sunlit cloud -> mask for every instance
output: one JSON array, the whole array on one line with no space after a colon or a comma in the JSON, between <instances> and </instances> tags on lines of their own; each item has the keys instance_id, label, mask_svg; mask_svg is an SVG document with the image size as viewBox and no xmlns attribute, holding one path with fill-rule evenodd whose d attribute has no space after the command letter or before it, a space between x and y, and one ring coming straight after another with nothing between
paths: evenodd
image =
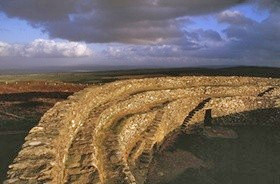
<instances>
[{"instance_id":1,"label":"sunlit cloud","mask_svg":"<svg viewBox=\"0 0 280 184\"><path fill-rule=\"evenodd\" d=\"M86 44L74 42L65 41L63 42L57 42L53 40L36 39L32 43L26 44L10 44L2 42L0 42L0 56L5 57L28 57L49 58L60 58L67 57L71 58L80 57L88 57L93 55L93 51L89 48L88 48Z\"/></svg>"}]
</instances>

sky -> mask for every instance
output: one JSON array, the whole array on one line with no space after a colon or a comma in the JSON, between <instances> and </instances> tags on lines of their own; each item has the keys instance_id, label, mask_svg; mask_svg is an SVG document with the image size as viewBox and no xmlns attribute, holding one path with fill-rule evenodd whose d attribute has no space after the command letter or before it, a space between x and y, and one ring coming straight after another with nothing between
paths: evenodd
<instances>
[{"instance_id":1,"label":"sky","mask_svg":"<svg viewBox=\"0 0 280 184\"><path fill-rule=\"evenodd\" d=\"M280 67L280 2L275 0L187 0L49 0L0 0L0 70L19 69L55 68L88 66L92 68L100 66L128 66L177 67L200 66L237 66L244 65Z\"/></svg>"}]
</instances>

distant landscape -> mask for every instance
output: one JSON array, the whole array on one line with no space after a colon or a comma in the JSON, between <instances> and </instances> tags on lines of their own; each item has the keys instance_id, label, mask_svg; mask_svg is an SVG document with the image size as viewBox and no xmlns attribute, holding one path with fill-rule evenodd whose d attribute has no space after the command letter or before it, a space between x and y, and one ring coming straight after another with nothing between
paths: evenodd
<instances>
[{"instance_id":1,"label":"distant landscape","mask_svg":"<svg viewBox=\"0 0 280 184\"><path fill-rule=\"evenodd\" d=\"M0 82L4 82L27 81L55 81L77 83L100 83L113 81L119 79L140 78L143 76L151 77L160 76L201 76L205 75L210 76L240 76L263 77L270 77L275 78L280 77L280 68L274 67L229 67L223 68L217 67L219 68L163 68L155 69L151 68L141 69L119 70L99 71L95 71L91 72L87 71L81 72L70 72L72 71L58 73L46 72L41 73L31 72L33 71L26 72L22 71L15 74L14 73L6 74L4 73L0 74Z\"/></svg>"}]
</instances>

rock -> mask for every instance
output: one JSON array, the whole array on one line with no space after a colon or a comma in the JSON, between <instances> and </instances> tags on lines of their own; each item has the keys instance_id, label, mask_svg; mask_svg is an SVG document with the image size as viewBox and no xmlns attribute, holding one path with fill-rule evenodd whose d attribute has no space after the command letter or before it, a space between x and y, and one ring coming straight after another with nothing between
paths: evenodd
<instances>
[{"instance_id":1,"label":"rock","mask_svg":"<svg viewBox=\"0 0 280 184\"><path fill-rule=\"evenodd\" d=\"M113 156L110 156L110 161L114 164L119 162L119 158L115 155L111 155Z\"/></svg>"},{"instance_id":2,"label":"rock","mask_svg":"<svg viewBox=\"0 0 280 184\"><path fill-rule=\"evenodd\" d=\"M38 141L35 141L31 142L27 145L32 146L38 146L44 144L42 142Z\"/></svg>"},{"instance_id":3,"label":"rock","mask_svg":"<svg viewBox=\"0 0 280 184\"><path fill-rule=\"evenodd\" d=\"M38 126L33 128L32 128L29 133L35 133L33 132L43 131L44 129L44 127L40 127Z\"/></svg>"},{"instance_id":4,"label":"rock","mask_svg":"<svg viewBox=\"0 0 280 184\"><path fill-rule=\"evenodd\" d=\"M16 179L10 179L4 182L4 184L8 184L12 183L19 182L19 179L15 178Z\"/></svg>"},{"instance_id":5,"label":"rock","mask_svg":"<svg viewBox=\"0 0 280 184\"><path fill-rule=\"evenodd\" d=\"M23 163L24 164L17 163L16 164L10 165L9 168L11 169L12 168L16 170L19 170L27 168L27 164Z\"/></svg>"}]
</instances>

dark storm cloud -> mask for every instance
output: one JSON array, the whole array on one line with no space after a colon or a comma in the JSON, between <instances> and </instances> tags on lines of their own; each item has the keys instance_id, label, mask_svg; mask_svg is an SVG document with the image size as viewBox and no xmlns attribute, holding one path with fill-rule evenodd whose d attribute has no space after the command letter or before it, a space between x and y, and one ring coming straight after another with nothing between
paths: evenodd
<instances>
[{"instance_id":1,"label":"dark storm cloud","mask_svg":"<svg viewBox=\"0 0 280 184\"><path fill-rule=\"evenodd\" d=\"M280 41L280 33L279 35L280 30L279 13L272 13L269 17L261 22L256 22L253 24L242 25L230 24L230 26L224 30L225 33L228 39L230 39L227 44L227 45L231 50L236 51L240 54L240 57L251 58L276 59L276 60L280 58L280 49L279 45Z\"/></svg>"},{"instance_id":2,"label":"dark storm cloud","mask_svg":"<svg viewBox=\"0 0 280 184\"><path fill-rule=\"evenodd\" d=\"M163 45L151 46L152 45L140 46L123 46L110 48L103 53L106 57L113 58L117 58L120 60L138 60L145 61L149 60L170 61L186 61L186 62L194 60L203 61L207 60L209 64L217 62L226 64L249 65L253 65L280 66L280 49L279 45L280 41L280 31L279 12L273 12L264 20L260 22L253 20L239 12L227 10L217 15L217 20L228 26L223 31L223 39L218 32L211 30L196 29L191 31L185 31L183 39L174 39Z\"/></svg>"},{"instance_id":3,"label":"dark storm cloud","mask_svg":"<svg viewBox=\"0 0 280 184\"><path fill-rule=\"evenodd\" d=\"M265 9L269 8L270 10L275 11L280 9L280 1L278 0L256 0L258 5L259 5L260 10L261 9L265 8Z\"/></svg>"},{"instance_id":4,"label":"dark storm cloud","mask_svg":"<svg viewBox=\"0 0 280 184\"><path fill-rule=\"evenodd\" d=\"M13 17L17 17L25 20L38 22L45 21L54 21L58 19L66 19L68 18L68 14L75 11L76 6L79 4L79 0L24 0L1 0L0 3L0 10L7 14L9 16Z\"/></svg>"},{"instance_id":5,"label":"dark storm cloud","mask_svg":"<svg viewBox=\"0 0 280 184\"><path fill-rule=\"evenodd\" d=\"M237 4L243 2L243 0L187 0L96 0L7 0L0 0L0 11L11 17L17 17L21 19L28 20L31 25L39 27L46 32L52 37L56 37L76 41L84 41L90 43L97 42L101 43L108 42L117 42L130 43L145 44L153 42L160 42L164 40L184 37L180 27L181 22L178 18L190 15L199 15L218 11Z\"/></svg>"}]
</instances>

